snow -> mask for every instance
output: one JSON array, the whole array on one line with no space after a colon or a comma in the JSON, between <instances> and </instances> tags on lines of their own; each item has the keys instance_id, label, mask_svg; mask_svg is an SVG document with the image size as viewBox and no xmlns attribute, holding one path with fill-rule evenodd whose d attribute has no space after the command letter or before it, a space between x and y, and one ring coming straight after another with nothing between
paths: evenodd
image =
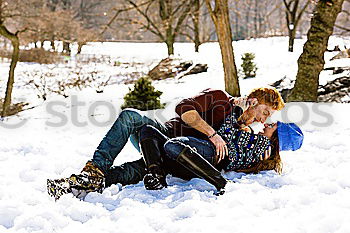
<instances>
[{"instance_id":1,"label":"snow","mask_svg":"<svg viewBox=\"0 0 350 233\"><path fill-rule=\"evenodd\" d=\"M146 191L141 183L122 187L116 184L99 193L90 193L83 202L67 194L56 202L46 194L46 179L65 177L78 172L91 157L94 150L119 113L124 96L130 86L118 83L106 87L104 93L98 95L93 88L72 91L67 99L51 94L46 102L38 99L32 88L24 86L26 76L20 76L27 70L49 71L49 66L30 63L19 63L16 72L18 76L14 92L15 100L24 99L36 107L0 122L0 232L63 232L165 232L169 233L196 232L262 232L325 233L329 232L350 233L350 168L350 126L347 119L350 105L330 103L288 103L286 108L272 117L271 121L279 120L296 122L303 128L305 139L302 148L295 152L281 152L284 167L283 174L279 175L272 171L251 175L231 172L224 175L235 182L228 185L225 195L217 197L213 195L214 187L200 179L185 180L167 176L169 187L159 191ZM192 44L177 43L175 47L176 55L210 65L208 72L189 76L179 80L166 80L154 82L156 89L163 91L162 102L167 103L165 110L149 111L149 116L165 121L175 115L174 108L179 101L209 87L223 89L224 85L220 51L217 43L206 43L201 46L199 55L194 53ZM242 94L246 94L254 87L265 86L285 76L291 79L295 77L298 59L305 39L296 40L295 52L287 53L287 38L277 37L234 42L236 61L239 68L241 54L254 51L259 70L255 79L240 80ZM90 54L97 53L114 56L122 61L143 63L146 70L167 55L164 44L128 43L92 43L84 48L83 53ZM141 157L129 142L116 160L115 165ZM0 92L3 97L9 62L0 64ZM341 42L349 44L349 40L332 37L329 48ZM320 81L324 82L335 78L330 73L322 72ZM105 65L98 68L105 73L116 71L114 67ZM63 77L68 68L63 66L56 69ZM53 114L50 108L64 115ZM332 56L328 54L326 58L327 63Z\"/></svg>"}]
</instances>

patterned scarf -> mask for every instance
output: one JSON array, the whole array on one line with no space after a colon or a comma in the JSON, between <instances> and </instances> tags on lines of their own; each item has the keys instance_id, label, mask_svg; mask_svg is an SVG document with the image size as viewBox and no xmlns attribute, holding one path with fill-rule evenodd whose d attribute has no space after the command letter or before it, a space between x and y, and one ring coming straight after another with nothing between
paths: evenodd
<instances>
[{"instance_id":1,"label":"patterned scarf","mask_svg":"<svg viewBox=\"0 0 350 233\"><path fill-rule=\"evenodd\" d=\"M260 157L270 145L270 140L266 136L260 135L238 130L233 127L237 124L237 118L234 112L229 116L228 116L217 132L222 138L226 141L228 149L228 157L230 161L227 167L224 168L224 170L229 171L245 169L252 167L260 161Z\"/></svg>"}]
</instances>

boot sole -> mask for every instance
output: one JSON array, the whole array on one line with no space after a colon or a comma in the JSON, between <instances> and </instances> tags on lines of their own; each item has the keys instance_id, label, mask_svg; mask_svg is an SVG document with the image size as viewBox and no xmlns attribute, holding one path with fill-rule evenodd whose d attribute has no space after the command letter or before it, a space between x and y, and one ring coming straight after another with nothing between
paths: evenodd
<instances>
[{"instance_id":1,"label":"boot sole","mask_svg":"<svg viewBox=\"0 0 350 233\"><path fill-rule=\"evenodd\" d=\"M49 195L50 196L55 198L55 201L57 201L62 195L70 193L69 179L68 178L65 178L61 179L57 179L55 180L47 179L47 191Z\"/></svg>"}]
</instances>

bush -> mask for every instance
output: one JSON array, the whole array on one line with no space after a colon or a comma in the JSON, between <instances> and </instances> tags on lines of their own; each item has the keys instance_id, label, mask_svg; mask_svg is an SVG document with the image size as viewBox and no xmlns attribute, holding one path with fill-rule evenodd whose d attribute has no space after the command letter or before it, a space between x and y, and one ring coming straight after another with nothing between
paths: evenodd
<instances>
[{"instance_id":1,"label":"bush","mask_svg":"<svg viewBox=\"0 0 350 233\"><path fill-rule=\"evenodd\" d=\"M151 80L147 76L137 80L137 81L134 85L134 89L129 88L129 92L125 95L124 100L125 101L121 108L123 109L126 108L133 108L141 110L150 110L155 109L164 108L164 104L161 103L159 98L162 94L162 92L160 91L156 91L152 84Z\"/></svg>"},{"instance_id":2,"label":"bush","mask_svg":"<svg viewBox=\"0 0 350 233\"><path fill-rule=\"evenodd\" d=\"M251 78L256 77L256 73L257 69L256 65L254 62L255 57L254 53L244 53L241 58L243 62L241 66L242 67L242 71L244 76L243 78Z\"/></svg>"},{"instance_id":3,"label":"bush","mask_svg":"<svg viewBox=\"0 0 350 233\"><path fill-rule=\"evenodd\" d=\"M53 52L47 51L41 48L32 48L34 49L26 50L20 50L20 56L19 61L22 62L33 62L43 64L55 64L63 61L63 57L57 52Z\"/></svg>"},{"instance_id":4,"label":"bush","mask_svg":"<svg viewBox=\"0 0 350 233\"><path fill-rule=\"evenodd\" d=\"M32 48L34 49L26 50L20 50L19 55L19 62L33 62L41 64L55 64L63 61L63 57L57 52L53 52L47 51L41 48ZM4 50L0 51L0 57L10 59L12 58L12 50Z\"/></svg>"}]
</instances>

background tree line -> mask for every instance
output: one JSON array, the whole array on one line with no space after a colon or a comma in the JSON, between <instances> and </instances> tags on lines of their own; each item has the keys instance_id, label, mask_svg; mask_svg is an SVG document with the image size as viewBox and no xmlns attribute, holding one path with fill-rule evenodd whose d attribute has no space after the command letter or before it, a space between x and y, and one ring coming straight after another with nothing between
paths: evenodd
<instances>
[{"instance_id":1,"label":"background tree line","mask_svg":"<svg viewBox=\"0 0 350 233\"><path fill-rule=\"evenodd\" d=\"M0 16L9 29L26 28L28 32L20 36L24 39L23 43L45 40L64 40L71 42L83 40L120 41L130 40L155 41L162 41L156 28L161 31L165 26L182 17L183 21L179 23L177 35L175 41L183 42L194 41L195 31L199 31L199 42L216 41L217 37L214 24L210 18L210 14L204 0L182 0L178 1L162 0L99 0L27 0L23 1L13 0L1 0ZM233 40L239 40L262 37L275 36L289 36L291 26L297 38L306 35L315 6L315 1L305 0L231 0L227 2L230 15L230 24ZM350 0L345 0L342 11L338 16L334 33L340 35L350 35ZM184 9L190 4L191 9ZM172 25L173 29L178 25Z\"/></svg>"},{"instance_id":2,"label":"background tree line","mask_svg":"<svg viewBox=\"0 0 350 233\"><path fill-rule=\"evenodd\" d=\"M0 33L3 43L1 48L6 48L10 43L12 50L11 61L7 87L2 113L3 117L11 101L11 95L14 78L14 72L19 56L19 46L34 43L36 47L41 47L44 41L50 41L52 51L57 51L54 41L63 41L63 53L70 54L70 44L74 42L79 44L78 53L86 42L95 41L157 41L166 43L169 56L174 53L174 42L194 42L196 52L201 44L208 41L219 41L222 56L225 79L226 90L234 96L239 96L240 92L232 45L232 41L253 38L275 36L289 36L289 43L285 48L293 52L294 39L304 35L308 35L308 41L304 47L304 57L298 61L299 71L305 70L304 74L298 72L296 86L304 87L303 79L313 83L312 93L300 97L296 91L292 91L293 100L315 101L315 86L318 82L318 70L311 79L305 79L307 71L303 66L317 56L313 62L323 65L323 54L326 48L329 36L334 33L340 35L350 35L350 0L229 0L181 0L177 1L167 0L29 0L22 1L16 0L0 0ZM306 57L306 52L310 55L313 50L314 56ZM318 41L315 45L311 40Z\"/></svg>"}]
</instances>

